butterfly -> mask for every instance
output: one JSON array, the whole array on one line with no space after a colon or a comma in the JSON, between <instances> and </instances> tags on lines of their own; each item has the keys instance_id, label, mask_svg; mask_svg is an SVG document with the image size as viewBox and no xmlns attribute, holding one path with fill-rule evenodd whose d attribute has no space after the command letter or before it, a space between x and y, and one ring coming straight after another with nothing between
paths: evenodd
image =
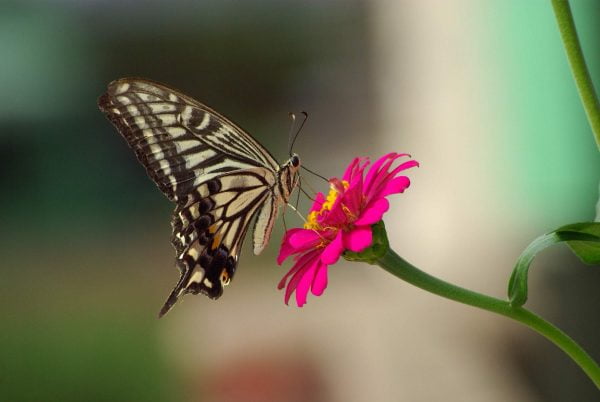
<instances>
[{"instance_id":1,"label":"butterfly","mask_svg":"<svg viewBox=\"0 0 600 402\"><path fill-rule=\"evenodd\" d=\"M253 250L255 255L261 254L267 244L280 207L286 204L299 181L300 158L294 154L280 166L272 155L249 134L230 120L203 104L168 86L143 79L125 78L111 82L106 93L99 98L98 105L126 141L159 189L176 205L172 218L172 244L176 251L176 265L180 271L180 278L159 313L159 318L167 313L184 293L204 294L213 299L218 299L235 274L243 241L251 223L255 219L253 231Z\"/></svg>"}]
</instances>

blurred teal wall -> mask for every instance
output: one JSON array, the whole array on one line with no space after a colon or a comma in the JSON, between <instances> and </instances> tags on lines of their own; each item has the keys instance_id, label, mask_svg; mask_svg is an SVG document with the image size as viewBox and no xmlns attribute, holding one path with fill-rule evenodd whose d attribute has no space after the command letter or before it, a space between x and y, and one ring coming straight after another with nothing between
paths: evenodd
<instances>
[{"instance_id":1,"label":"blurred teal wall","mask_svg":"<svg viewBox=\"0 0 600 402\"><path fill-rule=\"evenodd\" d=\"M495 47L489 49L490 56L509 73L510 80L498 83L510 121L505 123L510 132L492 139L498 146L497 151L505 154L506 165L499 168L504 174L504 181L516 186L498 189L510 200L511 194L527 194L527 199L514 199L511 203L526 208L532 224L545 226L549 229L571 222L594 219L600 173L600 156L597 149L571 74L552 10L547 0L524 1L492 2L485 7L484 29L492 33ZM585 55L592 75L597 83L600 64L600 48L597 43L600 31L597 21L600 14L600 3L593 0L576 0L571 3Z\"/></svg>"}]
</instances>

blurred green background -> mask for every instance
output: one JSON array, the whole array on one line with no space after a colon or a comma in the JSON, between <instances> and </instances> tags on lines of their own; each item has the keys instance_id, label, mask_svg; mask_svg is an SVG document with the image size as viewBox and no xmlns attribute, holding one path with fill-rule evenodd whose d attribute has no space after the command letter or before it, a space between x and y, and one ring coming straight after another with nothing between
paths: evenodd
<instances>
[{"instance_id":1,"label":"blurred green background","mask_svg":"<svg viewBox=\"0 0 600 402\"><path fill-rule=\"evenodd\" d=\"M378 156L391 150L411 152L422 165L395 218L405 220L397 239L408 259L437 254L450 279L455 261L438 249L441 243L466 255L470 248L481 250L477 266L487 266L492 294L502 298L513 260L533 237L562 224L593 219L598 193L600 160L570 75L548 1L481 2L463 0L440 7L435 1L254 1L14 0L0 3L0 281L0 401L361 401L368 389L374 401L411 400L501 401L516 397L537 401L592 400L598 394L587 378L556 349L538 336L518 327L495 334L505 321L495 317L463 326L464 333L447 334L426 314L401 324L406 304L393 301L398 292L382 293L376 288L390 277L351 265L333 268L330 290L301 310L285 307L275 287L284 270L273 261L283 228L278 224L269 250L257 258L244 251L239 273L218 302L190 296L161 321L155 316L178 276L169 239L171 206L151 182L120 137L96 107L96 100L111 80L128 76L145 77L174 86L239 122L281 159L285 158L290 111L308 110L310 117L296 148L306 164L327 176L337 175L354 155ZM598 271L580 265L563 249L548 251L533 269L531 307L561 326L600 360ZM597 79L600 66L600 3L593 0L575 0L572 7L592 74ZM461 339L482 332L480 363L458 361L445 353L448 336ZM464 363L474 373L478 363L501 378L470 394L464 391L480 380L466 375L446 385L435 385L447 370L461 371ZM485 233L466 227L435 225L454 201L468 216L485 215ZM414 346L379 337L379 333L403 334L418 330L440 335ZM401 358L408 349L437 351L413 360ZM462 284L487 272L472 270L454 278ZM477 123L471 134L460 131L454 121ZM474 206L459 200L455 186L465 189ZM383 323L396 320L404 328L386 327ZM403 371L418 373L415 379L400 375ZM431 217L412 222L408 215ZM452 170L451 180L439 175ZM422 233L439 233L439 240ZM420 199L440 201L425 205Z\"/></svg>"}]
</instances>

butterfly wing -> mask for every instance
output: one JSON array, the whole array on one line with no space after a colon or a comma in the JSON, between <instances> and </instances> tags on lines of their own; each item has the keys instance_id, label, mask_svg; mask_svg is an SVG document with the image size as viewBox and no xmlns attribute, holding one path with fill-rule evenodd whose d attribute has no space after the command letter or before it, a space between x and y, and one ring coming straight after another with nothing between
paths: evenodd
<instances>
[{"instance_id":1,"label":"butterfly wing","mask_svg":"<svg viewBox=\"0 0 600 402\"><path fill-rule=\"evenodd\" d=\"M146 80L134 79L121 79L109 84L108 91L99 98L99 106L125 139L160 190L177 205L172 220L173 234L171 239L177 254L176 263L181 272L181 278L159 314L164 315L183 293L203 293L212 298L218 298L233 276L243 240L253 216L259 213L261 217L268 215L268 222L259 223L261 244L258 248L255 234L255 251L261 251L269 237L279 200L275 193L278 167L277 162L261 145L242 129L217 112L172 88Z\"/></svg>"},{"instance_id":2,"label":"butterfly wing","mask_svg":"<svg viewBox=\"0 0 600 402\"><path fill-rule=\"evenodd\" d=\"M134 79L120 79L109 84L107 92L99 98L99 106L126 140L151 177L168 198L179 203L187 201L185 197L202 182L206 182L223 172L254 167L264 167L274 172L280 167L268 151L242 129L226 118L204 105L172 88L146 80Z\"/></svg>"},{"instance_id":3,"label":"butterfly wing","mask_svg":"<svg viewBox=\"0 0 600 402\"><path fill-rule=\"evenodd\" d=\"M190 195L191 201L187 206L178 205L173 216L172 224L173 230L172 242L175 247L177 255L177 265L181 272L181 278L169 297L161 311L161 316L167 312L183 293L202 293L215 299L221 296L224 287L229 283L235 272L242 244L251 220L264 206L275 202L271 188L273 183L266 179L272 176L266 168L255 168L227 173L200 186Z\"/></svg>"}]
</instances>

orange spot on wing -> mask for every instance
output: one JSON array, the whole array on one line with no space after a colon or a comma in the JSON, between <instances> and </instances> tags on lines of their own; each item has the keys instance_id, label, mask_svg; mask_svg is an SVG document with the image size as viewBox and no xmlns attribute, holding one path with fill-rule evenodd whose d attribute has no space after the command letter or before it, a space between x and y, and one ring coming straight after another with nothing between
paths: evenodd
<instances>
[{"instance_id":1,"label":"orange spot on wing","mask_svg":"<svg viewBox=\"0 0 600 402\"><path fill-rule=\"evenodd\" d=\"M225 269L223 269L223 270L221 273L221 281L224 285L228 285L230 281L230 279L229 275Z\"/></svg>"},{"instance_id":2,"label":"orange spot on wing","mask_svg":"<svg viewBox=\"0 0 600 402\"><path fill-rule=\"evenodd\" d=\"M212 251L213 250L217 248L220 245L221 241L221 237L223 237L219 234L216 234L214 238L211 247Z\"/></svg>"}]
</instances>

